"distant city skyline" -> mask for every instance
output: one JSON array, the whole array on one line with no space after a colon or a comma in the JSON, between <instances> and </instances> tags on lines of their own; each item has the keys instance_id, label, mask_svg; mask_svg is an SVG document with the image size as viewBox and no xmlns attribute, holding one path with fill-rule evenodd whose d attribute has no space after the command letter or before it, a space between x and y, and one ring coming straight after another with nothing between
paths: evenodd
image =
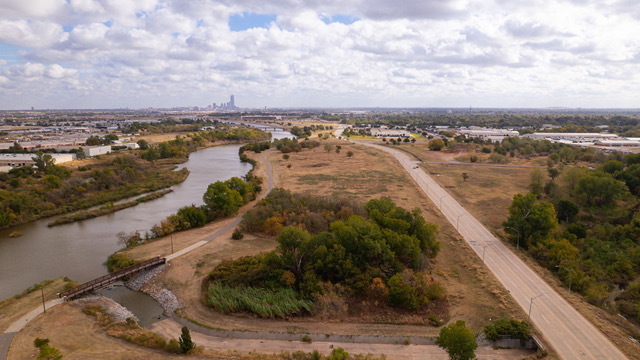
<instances>
[{"instance_id":1,"label":"distant city skyline","mask_svg":"<svg viewBox=\"0 0 640 360\"><path fill-rule=\"evenodd\" d=\"M598 1L594 0L532 0L525 3L503 0L405 0L401 5L391 0L329 0L325 1L285 0L190 1L168 0L7 0L0 2L0 110L25 109L165 108L209 105L232 94L242 95L241 108L353 108L357 107L410 108L541 108L560 107L583 108L640 108L640 41L636 37L640 14L640 2L625 0Z\"/></svg>"}]
</instances>

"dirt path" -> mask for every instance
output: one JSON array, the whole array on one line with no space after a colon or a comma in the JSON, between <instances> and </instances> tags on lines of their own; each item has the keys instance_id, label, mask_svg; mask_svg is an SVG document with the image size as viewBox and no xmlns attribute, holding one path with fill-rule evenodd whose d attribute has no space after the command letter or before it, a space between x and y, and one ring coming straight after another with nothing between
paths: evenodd
<instances>
[{"instance_id":1,"label":"dirt path","mask_svg":"<svg viewBox=\"0 0 640 360\"><path fill-rule=\"evenodd\" d=\"M291 340L275 340L220 337L208 335L201 332L192 332L192 338L197 345L203 346L207 349L220 352L235 351L246 353L273 353L302 351L309 352L316 350L325 355L329 355L334 348L342 348L350 354L384 354L387 358L397 360L414 360L418 359L445 360L449 358L444 350L434 345L427 345L405 344L401 342L397 344L377 343L373 337L371 342L348 342L313 340L309 343ZM476 352L477 359L493 359L497 360L518 359L531 355L530 351L513 349L494 349L490 347L480 347ZM150 330L162 335L167 338L178 338L181 333L181 325L174 321L167 319L153 325Z\"/></svg>"}]
</instances>

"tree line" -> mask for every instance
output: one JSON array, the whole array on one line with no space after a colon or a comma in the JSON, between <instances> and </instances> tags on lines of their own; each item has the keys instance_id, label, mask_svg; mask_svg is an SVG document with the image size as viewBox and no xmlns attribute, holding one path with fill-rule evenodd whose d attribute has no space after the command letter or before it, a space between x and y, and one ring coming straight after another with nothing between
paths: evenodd
<instances>
[{"instance_id":1,"label":"tree line","mask_svg":"<svg viewBox=\"0 0 640 360\"><path fill-rule=\"evenodd\" d=\"M527 252L559 277L565 285L582 294L591 302L598 305L612 305L604 302L613 291L623 290L617 298L619 309L625 316L640 322L640 294L637 290L640 286L640 221L638 217L640 188L640 154L620 156L620 160L608 160L595 169L581 168L564 168L548 167L546 176L539 170L533 172L529 194L516 194L509 209L509 216L503 225L512 242Z\"/></svg>"}]
</instances>

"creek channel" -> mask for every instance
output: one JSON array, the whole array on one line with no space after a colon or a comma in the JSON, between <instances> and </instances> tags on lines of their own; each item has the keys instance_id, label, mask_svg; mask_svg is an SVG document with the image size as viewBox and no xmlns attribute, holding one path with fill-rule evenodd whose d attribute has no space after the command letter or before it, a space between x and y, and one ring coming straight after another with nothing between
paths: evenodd
<instances>
[{"instance_id":1,"label":"creek channel","mask_svg":"<svg viewBox=\"0 0 640 360\"><path fill-rule=\"evenodd\" d=\"M239 162L238 150L241 145L223 145L208 148L191 153L187 162L180 165L189 169L190 173L185 181L172 187L173 192L154 200L104 216L51 228L46 225L56 217L43 219L0 231L0 300L17 294L33 284L46 280L66 276L75 281L82 283L106 274L104 263L108 256L121 248L116 236L118 232L130 233L137 230L143 233L181 207L193 204L199 205L203 204L202 196L209 184L218 181L223 181L235 176L242 177L251 169L251 164ZM101 290L100 294L112 298L133 312L144 326L163 313L161 307L150 297L145 294L129 290L123 286L117 286ZM274 131L273 138L291 137L290 133L282 131ZM8 236L13 231L22 232L22 236L13 239Z\"/></svg>"}]
</instances>

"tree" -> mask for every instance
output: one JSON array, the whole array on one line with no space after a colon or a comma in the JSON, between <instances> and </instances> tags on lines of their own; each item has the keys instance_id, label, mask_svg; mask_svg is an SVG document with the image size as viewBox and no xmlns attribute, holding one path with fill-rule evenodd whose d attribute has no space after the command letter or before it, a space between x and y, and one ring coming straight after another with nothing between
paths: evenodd
<instances>
[{"instance_id":1,"label":"tree","mask_svg":"<svg viewBox=\"0 0 640 360\"><path fill-rule=\"evenodd\" d=\"M537 168L536 168L531 171L530 176L531 182L529 186L529 190L534 194L539 197L542 193L544 187L543 182L544 176L541 170Z\"/></svg>"},{"instance_id":2,"label":"tree","mask_svg":"<svg viewBox=\"0 0 640 360\"><path fill-rule=\"evenodd\" d=\"M428 146L430 150L435 151L441 151L445 146L445 144L443 140L441 139L433 139L429 141Z\"/></svg>"},{"instance_id":3,"label":"tree","mask_svg":"<svg viewBox=\"0 0 640 360\"><path fill-rule=\"evenodd\" d=\"M609 160L601 165L600 168L602 171L610 174L614 174L619 171L623 170L625 166L621 161L615 160Z\"/></svg>"},{"instance_id":4,"label":"tree","mask_svg":"<svg viewBox=\"0 0 640 360\"><path fill-rule=\"evenodd\" d=\"M446 350L449 355L449 360L470 360L476 358L475 353L477 346L474 334L467 328L464 321L460 320L442 328L435 342L438 346Z\"/></svg>"},{"instance_id":5,"label":"tree","mask_svg":"<svg viewBox=\"0 0 640 360\"><path fill-rule=\"evenodd\" d=\"M462 175L463 181L465 181L466 182L469 177L469 175L465 172L463 172Z\"/></svg>"},{"instance_id":6,"label":"tree","mask_svg":"<svg viewBox=\"0 0 640 360\"><path fill-rule=\"evenodd\" d=\"M85 141L85 145L88 146L95 146L102 145L102 140L97 136L91 136Z\"/></svg>"},{"instance_id":7,"label":"tree","mask_svg":"<svg viewBox=\"0 0 640 360\"><path fill-rule=\"evenodd\" d=\"M355 154L351 151L348 151L347 153L347 157L349 157L349 158L353 156Z\"/></svg>"},{"instance_id":8,"label":"tree","mask_svg":"<svg viewBox=\"0 0 640 360\"><path fill-rule=\"evenodd\" d=\"M556 209L557 215L558 220L564 220L565 222L569 222L573 221L574 217L579 213L579 207L569 200L563 200L558 201L556 205Z\"/></svg>"},{"instance_id":9,"label":"tree","mask_svg":"<svg viewBox=\"0 0 640 360\"><path fill-rule=\"evenodd\" d=\"M296 226L286 226L275 240L279 243L277 249L280 254L280 258L283 265L291 270L294 274L299 282L302 278L304 263L308 254L311 249L311 235L305 230Z\"/></svg>"},{"instance_id":10,"label":"tree","mask_svg":"<svg viewBox=\"0 0 640 360\"><path fill-rule=\"evenodd\" d=\"M550 166L547 170L549 176L553 181L560 173L560 172L557 168L551 167Z\"/></svg>"},{"instance_id":11,"label":"tree","mask_svg":"<svg viewBox=\"0 0 640 360\"><path fill-rule=\"evenodd\" d=\"M183 326L181 331L181 335L179 339L179 343L180 347L182 353L186 354L190 352L191 350L195 348L195 344L192 340L191 338L189 329L185 326Z\"/></svg>"},{"instance_id":12,"label":"tree","mask_svg":"<svg viewBox=\"0 0 640 360\"><path fill-rule=\"evenodd\" d=\"M614 179L610 174L601 172L593 172L592 174L584 176L578 179L575 191L577 196L582 199L585 205L590 206L598 206L603 207L612 205L614 201L622 197L628 193L627 186L622 182Z\"/></svg>"},{"instance_id":13,"label":"tree","mask_svg":"<svg viewBox=\"0 0 640 360\"><path fill-rule=\"evenodd\" d=\"M138 141L137 142L137 143L140 149L143 150L147 150L149 148L149 144L146 140L142 139Z\"/></svg>"},{"instance_id":14,"label":"tree","mask_svg":"<svg viewBox=\"0 0 640 360\"><path fill-rule=\"evenodd\" d=\"M519 194L514 195L512 204L509 208L510 217L503 224L506 232L514 236L519 235L523 246L527 249L531 242L535 242L547 236L558 224L553 204L547 202L543 202L536 204L536 196L532 192L525 195Z\"/></svg>"},{"instance_id":15,"label":"tree","mask_svg":"<svg viewBox=\"0 0 640 360\"><path fill-rule=\"evenodd\" d=\"M39 171L45 172L55 165L55 160L50 154L46 154L41 151L40 151L38 152L37 152L35 157L31 158L35 163L35 164Z\"/></svg>"},{"instance_id":16,"label":"tree","mask_svg":"<svg viewBox=\"0 0 640 360\"><path fill-rule=\"evenodd\" d=\"M211 212L216 216L228 216L236 213L243 204L243 196L236 190L232 189L223 182L219 181L213 183L208 186L207 190L203 196L203 200Z\"/></svg>"}]
</instances>

